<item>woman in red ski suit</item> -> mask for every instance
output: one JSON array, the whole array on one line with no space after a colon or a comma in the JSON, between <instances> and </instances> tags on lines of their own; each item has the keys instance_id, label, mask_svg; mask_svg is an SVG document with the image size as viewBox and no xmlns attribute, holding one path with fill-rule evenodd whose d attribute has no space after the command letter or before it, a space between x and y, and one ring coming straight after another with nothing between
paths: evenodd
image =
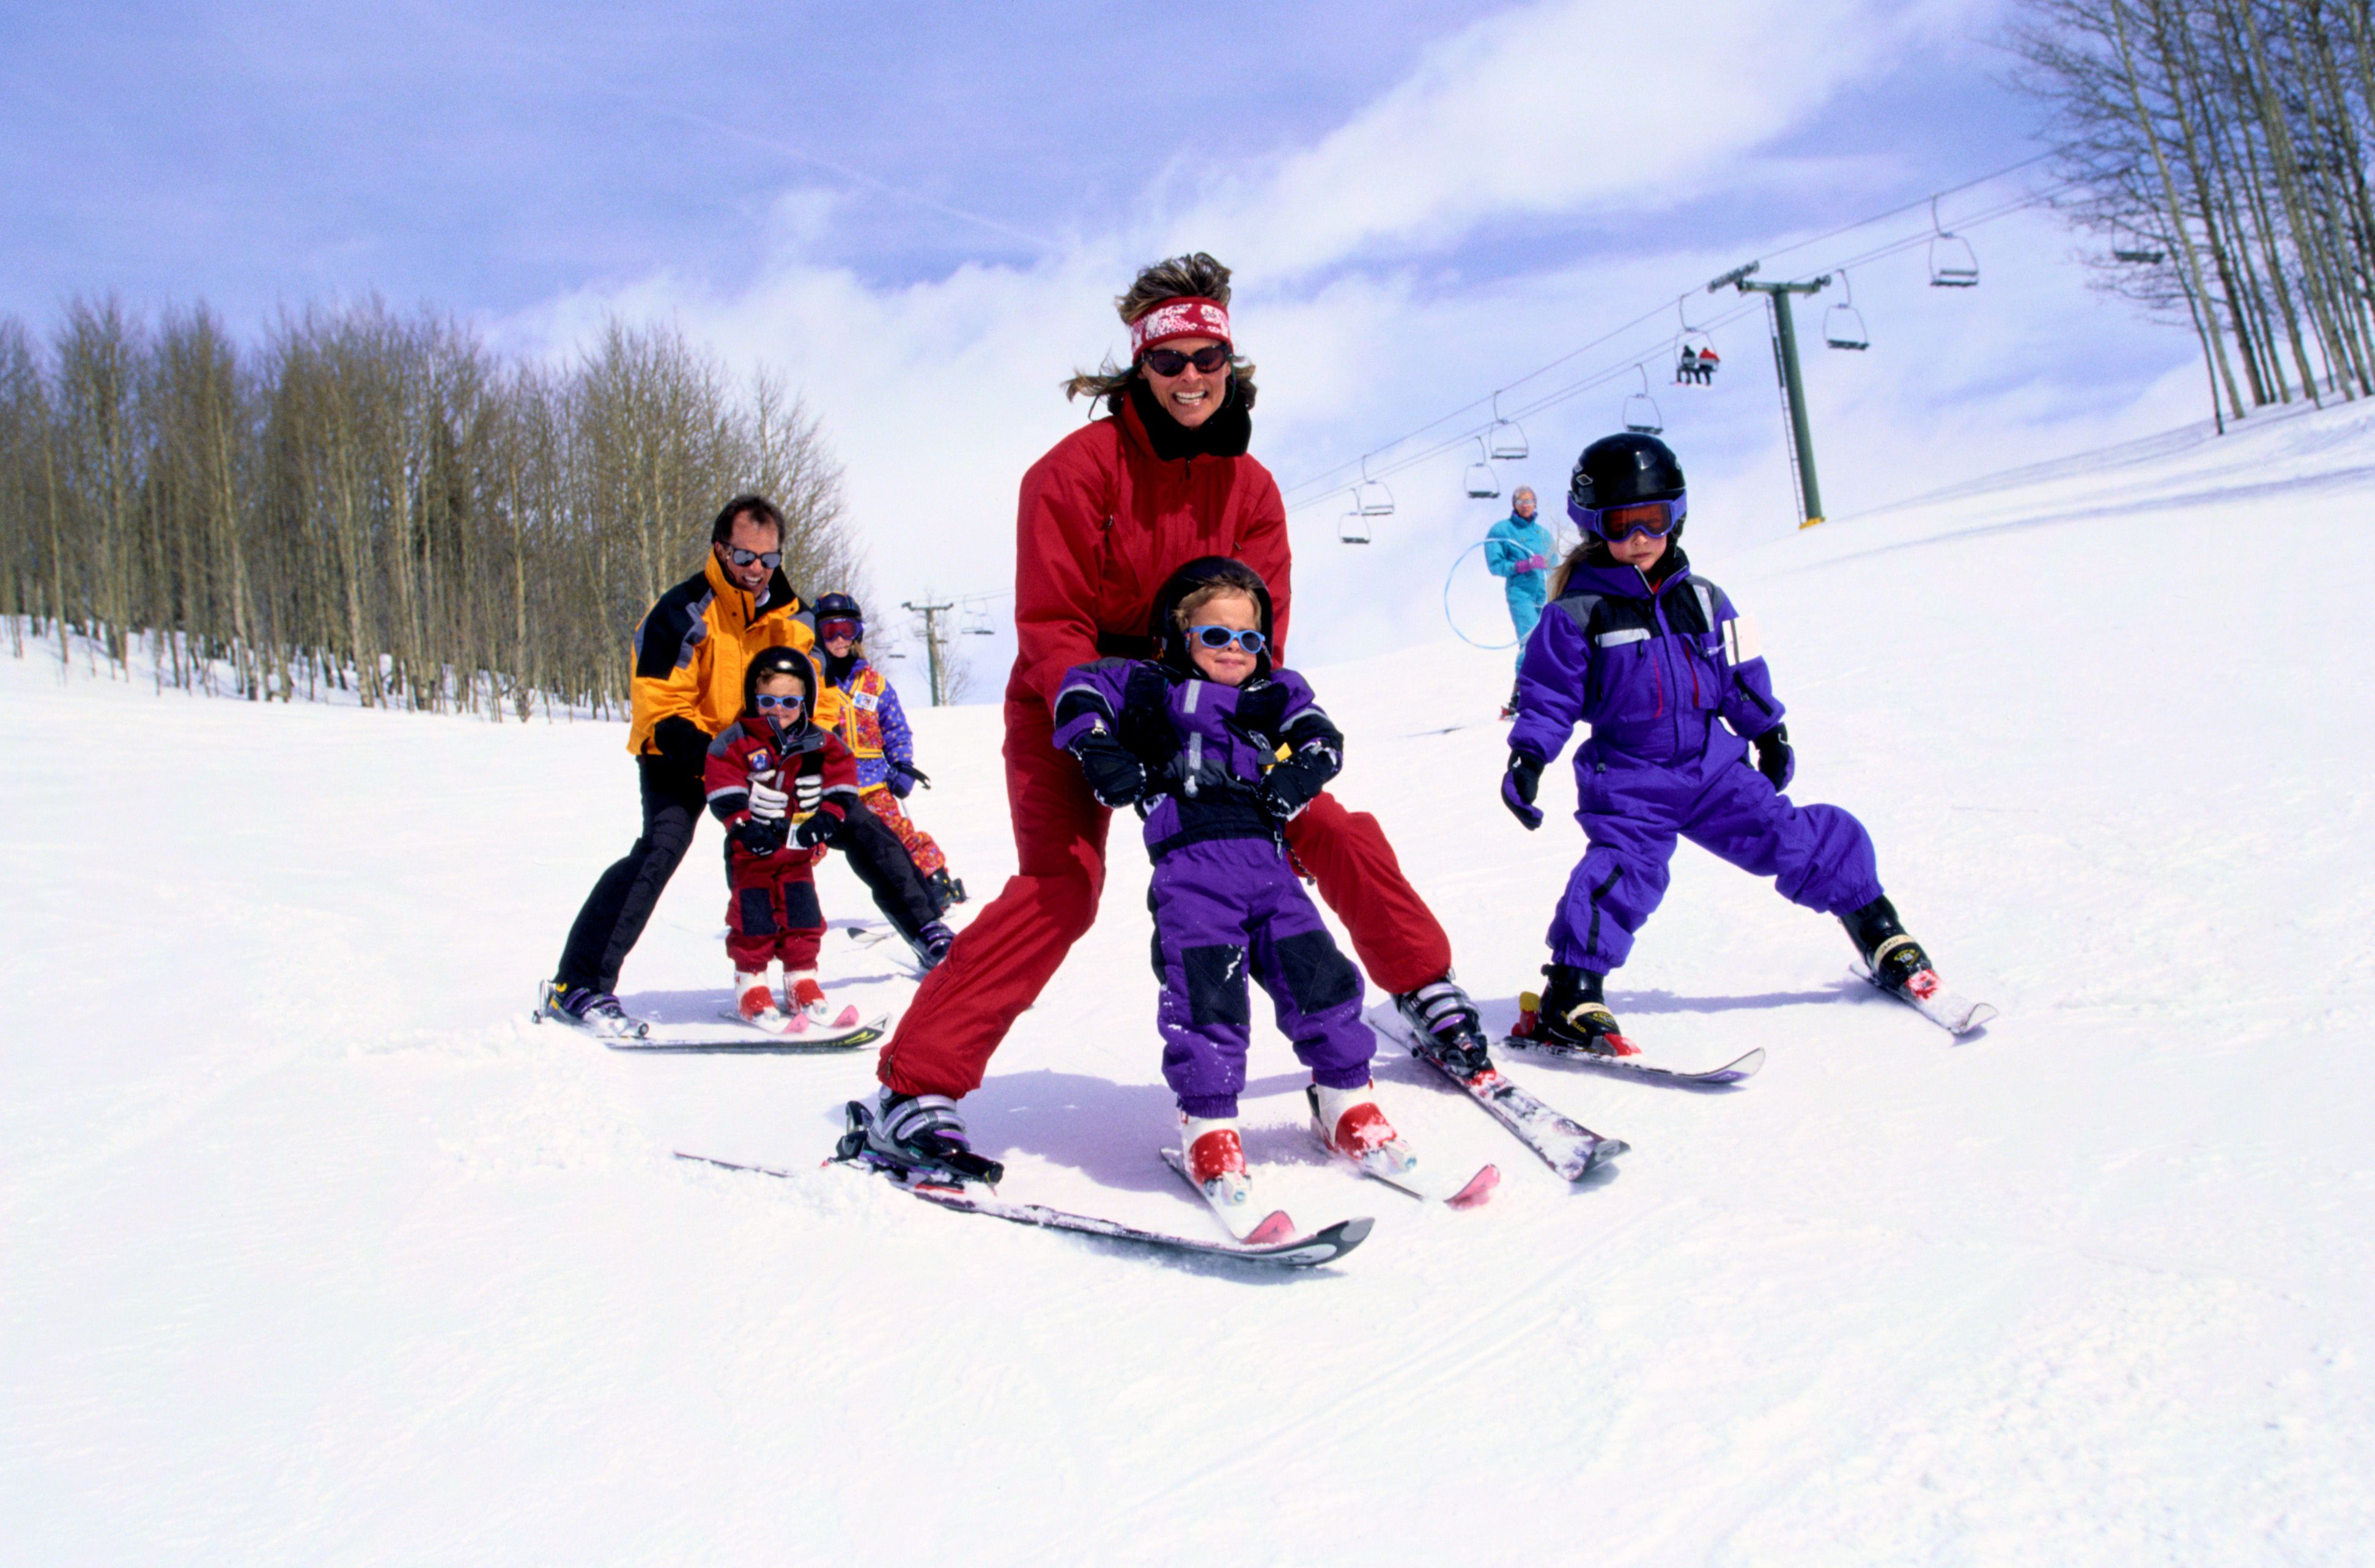
<instances>
[{"instance_id":1,"label":"woman in red ski suit","mask_svg":"<svg viewBox=\"0 0 2375 1568\"><path fill-rule=\"evenodd\" d=\"M1021 485L1017 581L1018 654L1006 692L1004 757L1020 870L959 937L945 961L928 975L879 1059L888 1124L893 1097L964 1095L978 1086L996 1046L1093 922L1104 881L1109 811L1095 801L1074 760L1053 746L1053 703L1068 669L1103 656L1151 657L1146 631L1156 591L1186 561L1211 555L1242 560L1270 584L1276 643L1285 643L1291 604L1290 554L1284 509L1273 476L1247 452L1255 387L1229 334L1227 268L1201 253L1149 266L1119 305L1133 337L1128 371L1076 377L1069 390L1105 395L1109 414L1065 438L1027 472ZM1398 996L1407 1016L1480 1072L1487 1061L1472 1006L1450 981L1447 937L1407 881L1376 819L1321 794L1286 830L1287 842L1344 923L1369 978ZM1151 375L1147 352L1171 345L1162 362L1217 343L1226 361Z\"/></svg>"}]
</instances>

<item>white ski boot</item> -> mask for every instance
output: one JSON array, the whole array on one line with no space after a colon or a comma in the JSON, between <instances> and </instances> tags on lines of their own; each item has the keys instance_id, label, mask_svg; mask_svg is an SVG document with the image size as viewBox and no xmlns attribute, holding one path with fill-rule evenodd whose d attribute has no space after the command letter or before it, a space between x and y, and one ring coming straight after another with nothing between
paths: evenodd
<instances>
[{"instance_id":1,"label":"white ski boot","mask_svg":"<svg viewBox=\"0 0 2375 1568\"><path fill-rule=\"evenodd\" d=\"M735 978L738 1016L753 1027L772 1032L786 1033L805 1027L805 1020L796 1013L788 1013L778 1008L766 972L738 972Z\"/></svg>"},{"instance_id":2,"label":"white ski boot","mask_svg":"<svg viewBox=\"0 0 2375 1568\"><path fill-rule=\"evenodd\" d=\"M1416 1155L1397 1133L1375 1098L1373 1083L1353 1090L1337 1090L1315 1083L1306 1090L1317 1135L1329 1148L1353 1161L1367 1173L1390 1179L1408 1175L1417 1165Z\"/></svg>"}]
</instances>

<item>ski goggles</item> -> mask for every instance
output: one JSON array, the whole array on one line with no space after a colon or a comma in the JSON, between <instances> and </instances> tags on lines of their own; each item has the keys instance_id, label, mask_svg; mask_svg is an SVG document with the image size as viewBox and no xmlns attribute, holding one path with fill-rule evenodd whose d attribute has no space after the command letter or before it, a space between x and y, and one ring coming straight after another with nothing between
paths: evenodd
<instances>
[{"instance_id":1,"label":"ski goggles","mask_svg":"<svg viewBox=\"0 0 2375 1568\"><path fill-rule=\"evenodd\" d=\"M1267 643L1267 639L1258 630L1237 630L1217 625L1203 625L1186 628L1186 634L1206 649L1218 650L1235 644L1248 654L1259 656Z\"/></svg>"},{"instance_id":2,"label":"ski goggles","mask_svg":"<svg viewBox=\"0 0 2375 1568\"><path fill-rule=\"evenodd\" d=\"M759 693L752 698L755 705L762 713L779 712L796 713L804 707L806 699L802 696Z\"/></svg>"},{"instance_id":3,"label":"ski goggles","mask_svg":"<svg viewBox=\"0 0 2375 1568\"><path fill-rule=\"evenodd\" d=\"M1181 375L1191 363L1199 372L1216 374L1228 364L1232 351L1230 345L1222 343L1211 345L1191 353L1167 348L1155 348L1143 350L1140 363L1156 373L1166 377Z\"/></svg>"},{"instance_id":4,"label":"ski goggles","mask_svg":"<svg viewBox=\"0 0 2375 1568\"><path fill-rule=\"evenodd\" d=\"M863 622L857 619L839 618L820 621L817 627L817 636L820 642L845 636L855 641L863 639L864 631Z\"/></svg>"},{"instance_id":5,"label":"ski goggles","mask_svg":"<svg viewBox=\"0 0 2375 1568\"><path fill-rule=\"evenodd\" d=\"M754 552L729 546L721 546L727 557L736 567L746 567L756 561L771 572L780 566L783 557L781 550L763 552Z\"/></svg>"},{"instance_id":6,"label":"ski goggles","mask_svg":"<svg viewBox=\"0 0 2375 1568\"><path fill-rule=\"evenodd\" d=\"M1661 538L1684 522L1688 512L1685 493L1666 500L1627 502L1605 508L1589 508L1570 499L1568 509L1570 517L1586 535L1610 542L1620 542L1637 533Z\"/></svg>"}]
</instances>

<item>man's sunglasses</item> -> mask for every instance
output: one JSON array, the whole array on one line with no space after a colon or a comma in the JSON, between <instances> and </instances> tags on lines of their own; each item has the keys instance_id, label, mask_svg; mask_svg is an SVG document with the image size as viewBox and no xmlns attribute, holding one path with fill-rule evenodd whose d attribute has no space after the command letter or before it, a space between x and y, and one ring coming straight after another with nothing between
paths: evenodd
<instances>
[{"instance_id":1,"label":"man's sunglasses","mask_svg":"<svg viewBox=\"0 0 2375 1568\"><path fill-rule=\"evenodd\" d=\"M843 637L859 641L863 636L863 623L859 620L836 619L821 621L818 624L817 634L820 642Z\"/></svg>"},{"instance_id":2,"label":"man's sunglasses","mask_svg":"<svg viewBox=\"0 0 2375 1568\"><path fill-rule=\"evenodd\" d=\"M787 712L798 712L805 705L804 696L759 693L754 696L754 703L762 712L780 710Z\"/></svg>"},{"instance_id":3,"label":"man's sunglasses","mask_svg":"<svg viewBox=\"0 0 2375 1568\"><path fill-rule=\"evenodd\" d=\"M1187 628L1187 634L1207 649L1217 650L1235 644L1249 654L1259 655L1265 648L1267 640L1261 631L1251 630L1237 630L1217 625L1202 625Z\"/></svg>"},{"instance_id":4,"label":"man's sunglasses","mask_svg":"<svg viewBox=\"0 0 2375 1568\"><path fill-rule=\"evenodd\" d=\"M731 563L738 567L746 567L757 561L771 572L779 567L783 558L782 551L754 552L730 546L721 546Z\"/></svg>"},{"instance_id":5,"label":"man's sunglasses","mask_svg":"<svg viewBox=\"0 0 2375 1568\"><path fill-rule=\"evenodd\" d=\"M1232 350L1228 344L1214 344L1190 353L1166 348L1153 348L1142 351L1141 361L1145 367L1158 374L1168 377L1181 375L1190 364L1205 374L1216 374L1229 363Z\"/></svg>"}]
</instances>

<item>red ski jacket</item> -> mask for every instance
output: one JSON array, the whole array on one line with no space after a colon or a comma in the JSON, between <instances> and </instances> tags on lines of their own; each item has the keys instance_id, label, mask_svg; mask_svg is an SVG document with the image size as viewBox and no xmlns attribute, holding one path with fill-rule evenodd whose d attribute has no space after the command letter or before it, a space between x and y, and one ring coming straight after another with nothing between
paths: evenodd
<instances>
[{"instance_id":1,"label":"red ski jacket","mask_svg":"<svg viewBox=\"0 0 2375 1568\"><path fill-rule=\"evenodd\" d=\"M1270 591L1276 643L1285 643L1290 602L1290 555L1283 503L1273 476L1235 441L1235 454L1160 457L1137 402L1125 398L1118 414L1096 419L1060 442L1027 472L1022 483L1018 533L1017 606L1018 654L1006 692L1010 701L1035 698L1051 708L1069 669L1101 656L1148 656L1148 623L1157 591L1176 569L1202 555L1232 556L1259 572ZM1231 404L1211 417L1244 429L1247 418Z\"/></svg>"},{"instance_id":2,"label":"red ski jacket","mask_svg":"<svg viewBox=\"0 0 2375 1568\"><path fill-rule=\"evenodd\" d=\"M823 795L817 811L844 820L860 799L856 760L836 736L803 719L799 727L778 738L767 720L746 715L728 725L710 744L703 770L708 808L729 829L748 816L750 784L759 781L793 795L792 780L804 773L821 775ZM793 811L791 819L796 822L814 814Z\"/></svg>"}]
</instances>

